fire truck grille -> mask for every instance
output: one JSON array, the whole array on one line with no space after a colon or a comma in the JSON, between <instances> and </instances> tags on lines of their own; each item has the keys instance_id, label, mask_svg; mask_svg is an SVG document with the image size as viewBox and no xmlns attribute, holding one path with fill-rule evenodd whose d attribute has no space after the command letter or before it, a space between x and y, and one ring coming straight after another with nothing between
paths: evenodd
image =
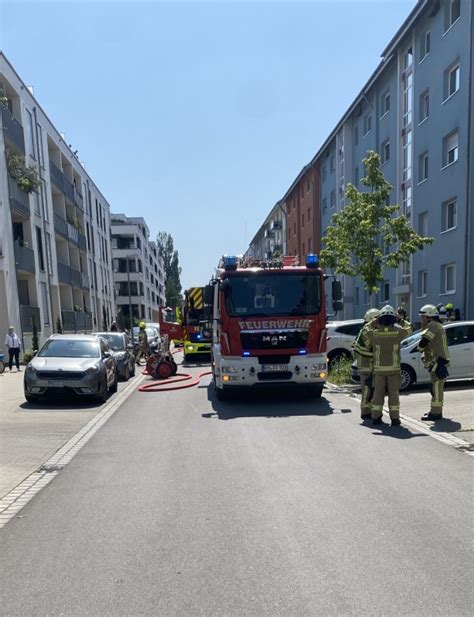
<instances>
[{"instance_id":1,"label":"fire truck grille","mask_svg":"<svg viewBox=\"0 0 474 617\"><path fill-rule=\"evenodd\" d=\"M269 349L278 350L282 349L303 348L307 347L308 335L308 330L300 330L302 331L280 332L241 332L241 342L243 350L264 349Z\"/></svg>"}]
</instances>

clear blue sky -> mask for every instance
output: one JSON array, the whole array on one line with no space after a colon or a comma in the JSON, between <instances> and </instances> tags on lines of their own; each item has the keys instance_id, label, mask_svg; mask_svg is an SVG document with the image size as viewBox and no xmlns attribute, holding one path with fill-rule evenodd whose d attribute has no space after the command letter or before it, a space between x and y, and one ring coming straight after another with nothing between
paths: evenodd
<instances>
[{"instance_id":1,"label":"clear blue sky","mask_svg":"<svg viewBox=\"0 0 474 617\"><path fill-rule=\"evenodd\" d=\"M304 164L313 156L379 62L381 52L415 4L415 0L276 2L121 2L114 1L92 2L0 0L0 46L25 82L35 87L35 95L59 131L64 132L114 211L145 218L154 239L159 229L171 233L180 256L183 288L207 283L222 253L242 253L276 201L281 198Z\"/></svg>"}]
</instances>

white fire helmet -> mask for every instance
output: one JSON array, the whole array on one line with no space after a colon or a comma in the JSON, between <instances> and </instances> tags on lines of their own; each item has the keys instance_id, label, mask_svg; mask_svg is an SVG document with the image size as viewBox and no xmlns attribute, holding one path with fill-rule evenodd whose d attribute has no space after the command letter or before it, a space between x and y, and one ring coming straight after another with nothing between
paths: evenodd
<instances>
[{"instance_id":1,"label":"white fire helmet","mask_svg":"<svg viewBox=\"0 0 474 617\"><path fill-rule=\"evenodd\" d=\"M439 315L438 309L434 305L430 304L429 304L422 306L419 312L419 315L422 316L431 317L435 317Z\"/></svg>"},{"instance_id":2,"label":"white fire helmet","mask_svg":"<svg viewBox=\"0 0 474 617\"><path fill-rule=\"evenodd\" d=\"M395 309L391 306L389 305L385 305L380 311L380 317L387 315L389 315L395 317L396 317L396 313Z\"/></svg>"},{"instance_id":3,"label":"white fire helmet","mask_svg":"<svg viewBox=\"0 0 474 617\"><path fill-rule=\"evenodd\" d=\"M370 308L365 314L363 319L367 322L373 321L371 320L378 318L380 312L379 310L375 308Z\"/></svg>"}]
</instances>

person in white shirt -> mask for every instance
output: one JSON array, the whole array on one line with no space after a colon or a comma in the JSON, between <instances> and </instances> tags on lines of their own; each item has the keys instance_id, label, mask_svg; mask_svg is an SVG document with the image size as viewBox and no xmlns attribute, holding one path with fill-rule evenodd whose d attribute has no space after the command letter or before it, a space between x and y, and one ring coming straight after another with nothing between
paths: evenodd
<instances>
[{"instance_id":1,"label":"person in white shirt","mask_svg":"<svg viewBox=\"0 0 474 617\"><path fill-rule=\"evenodd\" d=\"M20 342L19 338L15 332L14 328L11 326L9 329L5 339L5 344L8 349L9 355L9 365L10 373L12 370L14 360L18 371L20 371L19 359L20 347Z\"/></svg>"}]
</instances>

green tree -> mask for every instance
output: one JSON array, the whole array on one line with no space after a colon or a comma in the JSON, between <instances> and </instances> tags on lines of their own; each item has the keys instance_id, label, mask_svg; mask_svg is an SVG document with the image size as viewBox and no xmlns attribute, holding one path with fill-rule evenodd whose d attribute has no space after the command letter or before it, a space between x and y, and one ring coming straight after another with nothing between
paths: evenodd
<instances>
[{"instance_id":1,"label":"green tree","mask_svg":"<svg viewBox=\"0 0 474 617\"><path fill-rule=\"evenodd\" d=\"M180 279L181 271L179 264L179 255L178 251L174 249L174 243L171 234L160 230L157 236L157 243L159 255L163 260L165 276L165 288L166 304L173 309L182 305L182 288Z\"/></svg>"},{"instance_id":2,"label":"green tree","mask_svg":"<svg viewBox=\"0 0 474 617\"><path fill-rule=\"evenodd\" d=\"M422 237L414 230L406 216L401 215L399 205L388 205L390 194L393 188L386 180L380 168L380 155L370 150L364 160L366 175L361 181L368 191L362 193L349 183L346 192L347 205L338 213L333 215L331 223L322 239L323 248L320 254L320 260L323 267L332 269L335 273L361 277L370 296L379 290L379 285L384 279L384 269L389 268L396 268L402 263L407 262L412 254L423 249L426 244L433 244L434 238Z\"/></svg>"}]
</instances>

